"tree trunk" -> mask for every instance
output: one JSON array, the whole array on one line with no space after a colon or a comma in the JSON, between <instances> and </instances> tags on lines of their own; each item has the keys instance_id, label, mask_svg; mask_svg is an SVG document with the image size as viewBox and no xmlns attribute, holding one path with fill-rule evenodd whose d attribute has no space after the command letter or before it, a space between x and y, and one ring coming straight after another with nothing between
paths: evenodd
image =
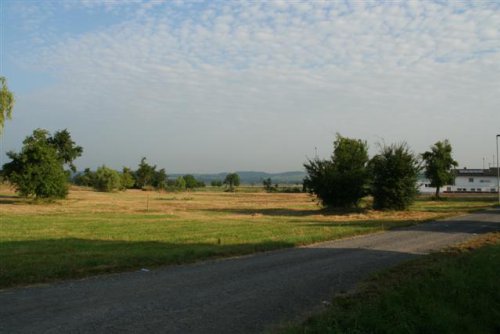
<instances>
[{"instance_id":1,"label":"tree trunk","mask_svg":"<svg viewBox=\"0 0 500 334\"><path fill-rule=\"evenodd\" d=\"M440 187L438 187L440 186L436 187L436 191L435 195L436 199L439 199L439 193Z\"/></svg>"}]
</instances>

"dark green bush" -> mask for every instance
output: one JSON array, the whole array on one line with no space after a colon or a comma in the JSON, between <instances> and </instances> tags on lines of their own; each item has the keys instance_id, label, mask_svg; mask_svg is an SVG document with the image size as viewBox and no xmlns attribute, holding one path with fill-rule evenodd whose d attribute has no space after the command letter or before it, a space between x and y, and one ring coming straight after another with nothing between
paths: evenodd
<instances>
[{"instance_id":1,"label":"dark green bush","mask_svg":"<svg viewBox=\"0 0 500 334\"><path fill-rule=\"evenodd\" d=\"M317 158L304 164L307 174L304 183L304 189L311 193L316 195L325 206L345 208L354 207L358 206L359 202L366 194L369 175L367 170L368 154L367 142L361 140L348 138L337 135L334 145L334 151L330 160L321 160Z\"/></svg>"},{"instance_id":2,"label":"dark green bush","mask_svg":"<svg viewBox=\"0 0 500 334\"><path fill-rule=\"evenodd\" d=\"M372 183L371 190L373 197L373 207L376 209L406 210L412 204L417 194L417 179L420 169L418 161L414 154L410 151L406 143L387 146L383 146L380 153L370 160L369 167L372 177Z\"/></svg>"}]
</instances>

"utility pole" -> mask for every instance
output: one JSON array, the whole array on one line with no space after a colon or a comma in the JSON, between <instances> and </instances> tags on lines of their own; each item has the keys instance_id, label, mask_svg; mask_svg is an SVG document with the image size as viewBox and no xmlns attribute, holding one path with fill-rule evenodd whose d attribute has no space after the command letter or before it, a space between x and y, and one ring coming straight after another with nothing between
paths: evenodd
<instances>
[{"instance_id":1,"label":"utility pole","mask_svg":"<svg viewBox=\"0 0 500 334\"><path fill-rule=\"evenodd\" d=\"M500 137L500 134L497 134L496 137L496 142L497 158L497 162L496 160L497 166L497 184L498 200L499 205L500 203L500 174L499 157L499 146L498 141Z\"/></svg>"}]
</instances>

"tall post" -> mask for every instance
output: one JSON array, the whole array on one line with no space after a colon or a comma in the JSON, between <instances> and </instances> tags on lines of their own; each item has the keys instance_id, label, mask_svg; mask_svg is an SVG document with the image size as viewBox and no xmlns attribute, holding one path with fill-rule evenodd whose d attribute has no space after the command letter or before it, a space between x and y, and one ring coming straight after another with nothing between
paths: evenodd
<instances>
[{"instance_id":1,"label":"tall post","mask_svg":"<svg viewBox=\"0 0 500 334\"><path fill-rule=\"evenodd\" d=\"M500 205L500 175L499 156L499 148L498 139L500 138L500 134L497 134L496 137L496 142L497 160L497 183L498 201Z\"/></svg>"}]
</instances>

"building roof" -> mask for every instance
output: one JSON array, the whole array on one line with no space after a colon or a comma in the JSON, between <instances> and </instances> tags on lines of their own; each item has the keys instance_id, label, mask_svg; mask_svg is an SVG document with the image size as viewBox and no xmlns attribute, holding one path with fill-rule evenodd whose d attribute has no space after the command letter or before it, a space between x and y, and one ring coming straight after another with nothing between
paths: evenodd
<instances>
[{"instance_id":1,"label":"building roof","mask_svg":"<svg viewBox=\"0 0 500 334\"><path fill-rule=\"evenodd\" d=\"M459 176L470 177L475 177L473 176L480 177L496 177L497 175L497 170L496 166L488 169L469 169L465 168L461 169L455 169L454 172L457 178Z\"/></svg>"}]
</instances>

